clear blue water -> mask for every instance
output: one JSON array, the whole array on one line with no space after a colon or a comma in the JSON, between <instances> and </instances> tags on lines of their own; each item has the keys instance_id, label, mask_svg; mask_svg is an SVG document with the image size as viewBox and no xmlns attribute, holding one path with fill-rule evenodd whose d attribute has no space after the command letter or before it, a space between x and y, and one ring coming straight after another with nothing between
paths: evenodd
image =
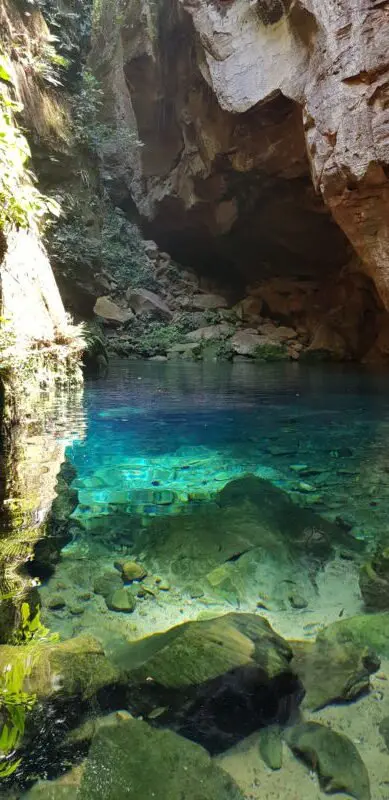
<instances>
[{"instance_id":1,"label":"clear blue water","mask_svg":"<svg viewBox=\"0 0 389 800\"><path fill-rule=\"evenodd\" d=\"M367 612L357 583L361 564L371 556L378 544L388 545L389 471L389 375L353 367L195 363L119 362L111 365L108 377L87 381L84 395L47 410L45 426L51 447L38 447L32 430L28 444L48 480L57 472L64 453L73 470L69 478L73 501L49 538L50 551L39 545L29 570L38 586L42 623L65 640L88 634L101 642L107 656L119 665L128 643L187 621L236 611L264 616L283 638L312 642L323 626ZM116 691L77 707L77 698L58 707L40 705L38 720L42 737L23 753L22 765L4 782L4 797L19 798L34 777L55 779L88 751L63 750L63 739L82 719L121 708L140 714L127 691ZM331 706L314 719L358 741L370 774L373 800L387 800L384 778L386 755L377 731L380 720L389 714L389 692L383 679L365 698L352 705ZM289 767L281 781L272 772L265 772L269 799L319 800L322 792L305 767ZM130 587L136 602L131 614L111 606L111 601L97 587L100 577L108 574L116 589L122 560L135 560L149 575ZM228 749L223 762L234 777L253 768L241 751L229 758ZM228 734L233 745L257 728L238 714ZM263 773L242 785L246 800L262 800ZM183 732L202 744L193 717ZM177 730L177 721L165 723Z\"/></svg>"}]
</instances>

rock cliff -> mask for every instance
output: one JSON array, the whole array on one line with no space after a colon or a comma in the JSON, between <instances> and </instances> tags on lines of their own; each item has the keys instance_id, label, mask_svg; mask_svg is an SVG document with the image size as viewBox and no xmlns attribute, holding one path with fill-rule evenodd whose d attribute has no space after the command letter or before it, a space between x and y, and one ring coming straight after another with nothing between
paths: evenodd
<instances>
[{"instance_id":1,"label":"rock cliff","mask_svg":"<svg viewBox=\"0 0 389 800\"><path fill-rule=\"evenodd\" d=\"M102 0L95 8L90 63L104 90L103 118L111 124L112 135L106 139L100 153L105 178L114 202L128 212L136 210L146 232L182 263L241 288L260 283L265 289L270 278L279 282L277 292L284 296L283 308L273 311L282 320L295 310L296 293L289 283L319 284L320 303L308 288L305 292L310 308L321 307L310 327L310 337L320 336L319 319L330 321L332 333L344 335L344 314L347 328L359 342L351 348L362 358L369 352L386 358L386 313L389 303L389 228L387 219L389 146L387 98L389 67L387 42L389 3L373 0L332 0L324 5L317 0L165 0L157 5L146 0Z\"/></svg>"}]
</instances>

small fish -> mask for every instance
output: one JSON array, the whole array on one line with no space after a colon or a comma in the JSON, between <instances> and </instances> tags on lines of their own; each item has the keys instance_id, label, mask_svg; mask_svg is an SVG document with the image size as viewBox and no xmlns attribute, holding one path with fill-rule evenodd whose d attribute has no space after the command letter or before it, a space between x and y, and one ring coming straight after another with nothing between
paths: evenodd
<instances>
[{"instance_id":1,"label":"small fish","mask_svg":"<svg viewBox=\"0 0 389 800\"><path fill-rule=\"evenodd\" d=\"M158 707L154 709L148 714L148 719L156 719L168 710L168 707Z\"/></svg>"}]
</instances>

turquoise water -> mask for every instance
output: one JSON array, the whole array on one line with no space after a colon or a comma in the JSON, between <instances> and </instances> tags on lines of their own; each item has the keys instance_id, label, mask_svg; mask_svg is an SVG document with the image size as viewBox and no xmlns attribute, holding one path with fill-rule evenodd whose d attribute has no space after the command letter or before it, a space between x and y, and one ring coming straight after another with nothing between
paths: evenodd
<instances>
[{"instance_id":1,"label":"turquoise water","mask_svg":"<svg viewBox=\"0 0 389 800\"><path fill-rule=\"evenodd\" d=\"M37 448L32 431L29 442L47 475L57 472L64 455L52 517L27 566L42 627L35 635L47 647L86 645L96 684L88 677L88 692L83 688L87 667L78 675L77 656L69 655L74 681L62 656L37 670L51 678L36 694L34 679L27 679L32 696L24 736L13 751L5 748L7 764L22 760L3 782L5 797L63 797L56 783L39 785L39 794L23 794L37 780L54 780L87 757L91 739L92 747L85 769L90 769L97 745L103 763L107 742L98 739L94 726L101 716L120 711L122 725L132 725L128 712L155 732L157 749L161 731L174 731L178 739L201 744L236 783L240 796L250 800L316 800L323 796L313 764L313 772L294 755L288 736L299 719L320 724L352 740L369 772L372 798L389 799L386 777L388 753L378 727L389 714L388 666L389 634L382 591L376 608L361 589L360 571L380 547L388 546L389 470L389 375L350 367L156 362L113 363L107 378L87 381L84 396L47 415L46 426L53 448ZM150 800L155 794L151 783L130 791L131 773L109 792L95 765L86 790L76 779L66 797ZM259 731L273 731L283 730L283 769L273 771L260 756ZM331 627L355 618L367 619L371 636L359 634ZM178 784L168 797L198 800L190 785ZM364 778L359 775L354 795L369 800ZM349 753L340 771L359 772ZM340 779L338 765L332 766L341 789L354 788ZM107 740L120 738L115 717ZM261 629L265 619L282 641ZM124 565L130 562L139 568L135 580ZM378 623L381 631L378 649L372 631ZM16 705L25 709L26 702L18 693ZM73 733L86 722L90 732ZM204 788L201 800L217 793ZM235 797L228 788L221 797Z\"/></svg>"}]
</instances>

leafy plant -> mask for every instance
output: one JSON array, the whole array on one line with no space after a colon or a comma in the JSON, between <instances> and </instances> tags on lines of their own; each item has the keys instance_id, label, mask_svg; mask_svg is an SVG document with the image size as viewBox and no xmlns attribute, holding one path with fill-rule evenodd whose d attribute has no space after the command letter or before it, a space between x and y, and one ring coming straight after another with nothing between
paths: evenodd
<instances>
[{"instance_id":1,"label":"leafy plant","mask_svg":"<svg viewBox=\"0 0 389 800\"><path fill-rule=\"evenodd\" d=\"M43 625L40 619L40 612L39 608L32 617L29 603L23 602L20 611L20 620L19 627L15 632L13 636L13 644L25 644L33 641L49 641L53 642L58 640L58 634L55 633L51 634L48 628Z\"/></svg>"},{"instance_id":2,"label":"leafy plant","mask_svg":"<svg viewBox=\"0 0 389 800\"><path fill-rule=\"evenodd\" d=\"M12 78L10 65L4 54L0 52L0 77L3 82L0 86L0 227L5 228L9 225L15 225L21 227L30 227L38 223L46 214L50 213L58 216L60 212L59 207L55 200L45 196L36 188L34 175L27 166L31 154L27 140L15 123L15 114L21 111L21 105L10 98L10 90L3 84L12 84Z\"/></svg>"}]
</instances>

